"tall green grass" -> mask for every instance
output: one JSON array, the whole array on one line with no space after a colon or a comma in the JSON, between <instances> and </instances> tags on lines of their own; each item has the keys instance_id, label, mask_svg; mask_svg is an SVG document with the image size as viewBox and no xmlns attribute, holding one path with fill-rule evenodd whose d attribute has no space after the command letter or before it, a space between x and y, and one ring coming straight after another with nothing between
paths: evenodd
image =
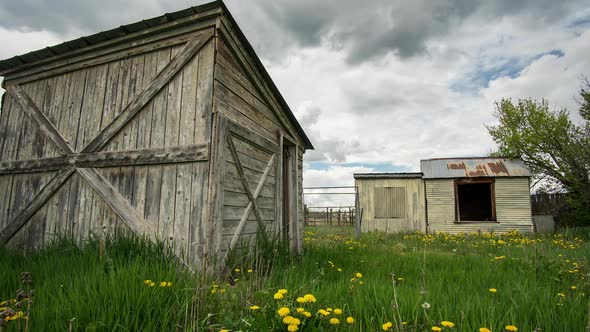
<instances>
[{"instance_id":1,"label":"tall green grass","mask_svg":"<svg viewBox=\"0 0 590 332\"><path fill-rule=\"evenodd\" d=\"M32 272L35 295L29 319L31 330L66 331L72 325L74 331L162 331L181 330L286 331L289 327L277 313L278 308L288 308L292 317L299 319L298 331L381 331L384 323L391 322L391 331L431 331L431 327L452 330L441 325L444 320L456 324L452 331L478 331L483 327L502 332L507 325L514 325L521 331L584 331L589 325L589 270L590 246L585 238L572 231L556 235L525 237L515 233L508 235L437 235L411 234L393 235L370 233L353 240L351 228L307 228L304 254L299 257L289 256L287 244L278 237L258 235L256 247L245 245L229 255L228 268L220 279L189 273L171 254L163 243L155 244L136 238L121 238L90 242L80 250L72 241L62 240L27 256L0 248L0 300L12 298L20 285L20 271ZM296 298L312 293L317 302L298 303ZM172 287L159 287L160 281L171 281ZM17 330L17 325L10 321L7 330ZM312 317L306 318L297 308L308 311ZM143 282L147 278L154 282L153 288ZM326 316L317 313L320 309L330 313ZM351 317L355 323L347 324L346 317ZM282 298L274 299L282 288Z\"/></svg>"}]
</instances>

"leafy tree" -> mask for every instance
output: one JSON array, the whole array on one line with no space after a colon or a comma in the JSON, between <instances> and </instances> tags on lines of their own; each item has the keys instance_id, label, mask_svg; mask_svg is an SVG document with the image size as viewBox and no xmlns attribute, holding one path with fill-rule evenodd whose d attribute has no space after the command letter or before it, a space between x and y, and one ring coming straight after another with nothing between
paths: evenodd
<instances>
[{"instance_id":1,"label":"leafy tree","mask_svg":"<svg viewBox=\"0 0 590 332\"><path fill-rule=\"evenodd\" d=\"M583 120L581 124L577 124L572 121L566 109L550 110L547 100L535 101L530 99L520 100L515 103L509 99L503 99L495 104L495 111L494 115L499 121L499 125L485 126L499 147L497 154L512 158L521 158L531 170L540 185L540 190L549 192L562 191L568 192L568 200L571 212L565 222L590 225L590 84L586 78L585 83L580 90L580 97L578 101L580 105L579 113Z\"/></svg>"}]
</instances>

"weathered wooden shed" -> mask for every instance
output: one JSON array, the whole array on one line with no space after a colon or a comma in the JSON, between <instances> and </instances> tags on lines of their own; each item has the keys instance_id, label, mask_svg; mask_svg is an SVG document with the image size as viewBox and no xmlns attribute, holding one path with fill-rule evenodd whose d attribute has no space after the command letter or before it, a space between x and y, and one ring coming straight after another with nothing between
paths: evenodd
<instances>
[{"instance_id":1,"label":"weathered wooden shed","mask_svg":"<svg viewBox=\"0 0 590 332\"><path fill-rule=\"evenodd\" d=\"M419 231L457 233L462 232L505 232L511 230L526 232L533 232L530 192L530 172L521 160L514 160L502 158L446 158L421 160L421 173L392 173L354 174L358 193L358 209L362 212L361 231L377 230L391 232Z\"/></svg>"},{"instance_id":2,"label":"weathered wooden shed","mask_svg":"<svg viewBox=\"0 0 590 332\"><path fill-rule=\"evenodd\" d=\"M424 191L424 187L421 173L360 173L354 175L359 201L359 207L356 211L362 211L361 232L380 231L389 233L419 231L426 232Z\"/></svg>"},{"instance_id":3,"label":"weathered wooden shed","mask_svg":"<svg viewBox=\"0 0 590 332\"><path fill-rule=\"evenodd\" d=\"M0 117L0 243L25 248L35 247L52 239L58 234L70 236L82 241L93 234L111 233L124 230L170 240L179 256L192 265L207 264L242 239L248 238L262 225L283 233L296 253L302 251L302 161L305 150L314 148L250 45L223 3L217 1L200 6L123 26L1 61L0 72L5 90Z\"/></svg>"}]
</instances>

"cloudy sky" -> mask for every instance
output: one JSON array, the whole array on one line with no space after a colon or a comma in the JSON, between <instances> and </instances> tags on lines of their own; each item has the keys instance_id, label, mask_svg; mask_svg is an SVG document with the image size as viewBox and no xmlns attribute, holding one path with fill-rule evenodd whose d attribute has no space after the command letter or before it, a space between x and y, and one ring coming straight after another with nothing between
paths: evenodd
<instances>
[{"instance_id":1,"label":"cloudy sky","mask_svg":"<svg viewBox=\"0 0 590 332\"><path fill-rule=\"evenodd\" d=\"M588 1L520 0L439 0L433 1L357 0L226 0L227 5L316 147L306 154L304 186L353 185L352 172L381 172L418 171L420 158L487 155L495 147L483 124L493 124L494 101L504 98L547 98L553 108L567 107L574 114L577 108L575 97L582 75L590 76L590 7ZM90 1L74 0L0 0L0 58L5 58L132 22L206 2L200 1L129 0L124 2L113 0Z\"/></svg>"}]
</instances>

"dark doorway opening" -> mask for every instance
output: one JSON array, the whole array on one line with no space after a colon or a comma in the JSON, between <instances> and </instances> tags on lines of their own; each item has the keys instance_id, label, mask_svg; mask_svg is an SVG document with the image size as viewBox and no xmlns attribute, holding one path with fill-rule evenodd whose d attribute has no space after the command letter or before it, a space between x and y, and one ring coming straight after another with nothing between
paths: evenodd
<instances>
[{"instance_id":1,"label":"dark doorway opening","mask_svg":"<svg viewBox=\"0 0 590 332\"><path fill-rule=\"evenodd\" d=\"M457 181L455 184L456 208L456 221L462 222L465 221L495 221L494 186L493 181L483 181L471 182Z\"/></svg>"}]
</instances>

